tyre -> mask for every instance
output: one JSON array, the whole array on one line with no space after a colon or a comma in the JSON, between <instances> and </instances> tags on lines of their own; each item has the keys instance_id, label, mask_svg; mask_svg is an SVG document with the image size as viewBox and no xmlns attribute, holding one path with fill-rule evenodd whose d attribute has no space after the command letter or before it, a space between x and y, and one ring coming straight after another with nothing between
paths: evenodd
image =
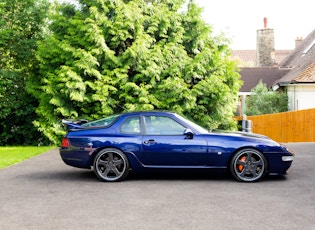
<instances>
[{"instance_id":1,"label":"tyre","mask_svg":"<svg viewBox=\"0 0 315 230\"><path fill-rule=\"evenodd\" d=\"M94 165L94 171L96 175L100 180L110 182L114 182L123 180L128 174L129 172L129 163L127 158L123 152L117 149L112 148L108 148L108 149L101 150L95 157L93 167Z\"/></svg>"},{"instance_id":2,"label":"tyre","mask_svg":"<svg viewBox=\"0 0 315 230\"><path fill-rule=\"evenodd\" d=\"M233 176L235 178L239 181L248 182L253 182L261 180L265 175L267 171L267 163L266 159L263 154L258 151L254 149L247 148L239 151L234 155L231 161L230 165L230 169Z\"/></svg>"}]
</instances>

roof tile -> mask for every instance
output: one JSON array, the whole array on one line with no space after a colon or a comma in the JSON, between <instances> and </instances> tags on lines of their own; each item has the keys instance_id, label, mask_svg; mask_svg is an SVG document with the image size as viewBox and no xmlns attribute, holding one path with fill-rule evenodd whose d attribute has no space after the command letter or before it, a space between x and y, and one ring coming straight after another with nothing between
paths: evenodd
<instances>
[{"instance_id":1,"label":"roof tile","mask_svg":"<svg viewBox=\"0 0 315 230\"><path fill-rule=\"evenodd\" d=\"M255 67L256 65L256 50L232 50L232 56L231 54L232 60L239 62L239 67ZM292 51L293 50L276 50L275 53L275 57L276 61L275 65L276 65L282 62Z\"/></svg>"},{"instance_id":2,"label":"roof tile","mask_svg":"<svg viewBox=\"0 0 315 230\"><path fill-rule=\"evenodd\" d=\"M315 62L313 62L313 63L298 75L298 77L297 77L293 80L294 82L305 83L311 83L309 82L314 83L315 81Z\"/></svg>"}]
</instances>

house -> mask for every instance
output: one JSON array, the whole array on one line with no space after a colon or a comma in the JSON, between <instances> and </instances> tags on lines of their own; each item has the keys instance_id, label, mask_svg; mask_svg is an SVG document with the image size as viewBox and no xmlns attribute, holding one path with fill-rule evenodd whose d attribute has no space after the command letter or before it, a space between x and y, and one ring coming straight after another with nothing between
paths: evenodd
<instances>
[{"instance_id":1,"label":"house","mask_svg":"<svg viewBox=\"0 0 315 230\"><path fill-rule=\"evenodd\" d=\"M261 81L266 84L267 88L272 88L277 81L287 74L290 70L291 69L283 69L276 67L256 67L252 68L244 67L246 68L241 68L240 73L242 81L243 79L243 84L241 88L240 89L240 94L250 95L251 90Z\"/></svg>"},{"instance_id":2,"label":"house","mask_svg":"<svg viewBox=\"0 0 315 230\"><path fill-rule=\"evenodd\" d=\"M238 115L243 115L247 96L251 95L251 90L261 81L266 84L267 88L272 88L273 85L280 79L290 71L289 69L281 69L277 67L244 67L246 68L241 68L240 73L243 84L239 91L238 95L239 100L238 111Z\"/></svg>"},{"instance_id":3,"label":"house","mask_svg":"<svg viewBox=\"0 0 315 230\"><path fill-rule=\"evenodd\" d=\"M312 108L315 108L315 30L313 30L291 53L289 56L280 63L279 69L287 69L291 70L273 84L273 90L278 90L279 88L287 92L289 100L289 110L300 110Z\"/></svg>"},{"instance_id":4,"label":"house","mask_svg":"<svg viewBox=\"0 0 315 230\"><path fill-rule=\"evenodd\" d=\"M274 45L274 30L267 27L267 18L264 18L264 28L257 30L256 39L256 50L232 50L232 60L236 61L239 67L278 67L281 62L290 54L292 50L275 50ZM302 39L302 38L299 38L295 41L297 46Z\"/></svg>"},{"instance_id":5,"label":"house","mask_svg":"<svg viewBox=\"0 0 315 230\"><path fill-rule=\"evenodd\" d=\"M253 88L261 81L266 84L268 88L271 88L276 81L284 76L288 71L284 69L279 69L279 64L290 54L291 50L274 50L274 30L267 27L267 18L264 18L264 28L257 30L257 50L232 50L232 58L237 64L241 68L240 73L243 84L238 94L239 102L237 114L239 115L243 115L246 102L246 98L250 95Z\"/></svg>"},{"instance_id":6,"label":"house","mask_svg":"<svg viewBox=\"0 0 315 230\"><path fill-rule=\"evenodd\" d=\"M237 66L242 68L246 67L253 68L253 67L257 67L256 64L256 50L232 50L232 59L239 65ZM280 63L290 54L292 50L276 50L274 51L275 63L274 62L272 66L279 66L279 62Z\"/></svg>"},{"instance_id":7,"label":"house","mask_svg":"<svg viewBox=\"0 0 315 230\"><path fill-rule=\"evenodd\" d=\"M243 115L243 109L245 106L246 97L251 94L251 90L258 84L260 80L273 90L280 90L287 92L289 100L289 110L299 110L311 108L315 108L315 30L304 39L298 37L295 42L295 50L274 50L274 36L273 29L269 29L267 26L267 19L264 17L264 28L257 31L257 47L256 51L248 50L239 51L235 50L232 53L232 59L236 61L241 69L240 71L241 79L244 83L239 92L239 115Z\"/></svg>"}]
</instances>

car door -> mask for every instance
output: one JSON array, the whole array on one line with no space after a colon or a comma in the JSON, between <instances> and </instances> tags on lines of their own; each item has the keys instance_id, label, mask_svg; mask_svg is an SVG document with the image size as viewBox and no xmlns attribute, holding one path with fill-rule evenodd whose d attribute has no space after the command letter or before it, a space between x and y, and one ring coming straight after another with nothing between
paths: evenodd
<instances>
[{"instance_id":1,"label":"car door","mask_svg":"<svg viewBox=\"0 0 315 230\"><path fill-rule=\"evenodd\" d=\"M164 116L144 116L145 129L145 133L143 136L142 142L144 161L144 165L155 166L178 167L182 166L187 167L195 167L207 165L207 143L205 139L196 135L189 137L183 134L186 128L187 128L171 118Z\"/></svg>"}]
</instances>

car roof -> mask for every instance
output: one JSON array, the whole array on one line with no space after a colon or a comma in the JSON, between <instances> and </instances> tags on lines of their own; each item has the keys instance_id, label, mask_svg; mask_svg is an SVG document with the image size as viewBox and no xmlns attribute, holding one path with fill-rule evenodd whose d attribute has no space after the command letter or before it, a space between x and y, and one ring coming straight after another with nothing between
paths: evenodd
<instances>
[{"instance_id":1,"label":"car roof","mask_svg":"<svg viewBox=\"0 0 315 230\"><path fill-rule=\"evenodd\" d=\"M173 115L177 113L170 111L155 110L151 110L153 111L135 111L122 113L121 115L138 115L153 114L157 114L161 115L166 114L171 114Z\"/></svg>"}]
</instances>

